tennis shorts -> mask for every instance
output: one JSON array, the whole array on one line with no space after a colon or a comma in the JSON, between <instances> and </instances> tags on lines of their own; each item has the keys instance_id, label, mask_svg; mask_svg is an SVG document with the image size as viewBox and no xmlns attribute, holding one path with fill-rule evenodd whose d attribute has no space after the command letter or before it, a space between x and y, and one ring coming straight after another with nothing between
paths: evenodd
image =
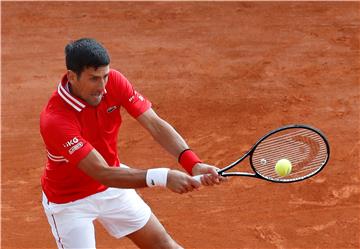
<instances>
[{"instance_id":1,"label":"tennis shorts","mask_svg":"<svg viewBox=\"0 0 360 249\"><path fill-rule=\"evenodd\" d=\"M104 191L73 202L62 204L50 203L43 192L43 206L49 223L51 227L52 233L55 238L58 248L96 248L95 237L95 233L93 221L98 220L111 235L116 238L121 238L142 228L148 221L151 215L151 210L148 205L144 202L134 189L127 189L109 188Z\"/></svg>"}]
</instances>

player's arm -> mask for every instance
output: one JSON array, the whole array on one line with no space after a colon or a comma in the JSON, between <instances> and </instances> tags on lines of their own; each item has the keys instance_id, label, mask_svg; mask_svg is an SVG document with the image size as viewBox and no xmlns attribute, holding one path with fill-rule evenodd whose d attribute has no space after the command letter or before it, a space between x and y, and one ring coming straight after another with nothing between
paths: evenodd
<instances>
[{"instance_id":1,"label":"player's arm","mask_svg":"<svg viewBox=\"0 0 360 249\"><path fill-rule=\"evenodd\" d=\"M86 157L79 162L78 167L88 175L107 187L128 188L143 188L149 186L149 182L151 182L151 178L149 178L148 171L146 170L118 167L110 167L100 153L95 150L97 149L92 149ZM166 180L158 182L166 185L160 185L168 188L177 193L185 193L201 186L196 181L187 175L177 170L169 170L166 176ZM156 181L156 174L154 180Z\"/></svg>"},{"instance_id":2,"label":"player's arm","mask_svg":"<svg viewBox=\"0 0 360 249\"><path fill-rule=\"evenodd\" d=\"M115 93L117 93L120 104L125 108L130 115L138 120L142 126L146 128L158 143L163 147L171 154L177 158L179 158L180 154L185 155L180 157L180 163L181 162L185 162L186 166L182 163L183 167L191 174L194 175L212 173L215 179L214 181L205 178L208 182L201 181L205 185L216 183L218 176L216 172L215 167L200 163L192 164L195 160L191 156L191 151L184 152L188 147L183 138L176 132L174 128L165 121L158 117L151 107L151 103L134 89L130 82L120 73L115 70L113 70L110 78L114 84ZM169 182L177 182L172 180L171 176L169 174ZM181 160L185 158L190 160Z\"/></svg>"},{"instance_id":3,"label":"player's arm","mask_svg":"<svg viewBox=\"0 0 360 249\"><path fill-rule=\"evenodd\" d=\"M142 114L137 118L138 122L144 127L163 148L176 158L178 158L185 151L189 149L189 147L185 141L177 131L167 122L158 116L152 108L151 108ZM199 162L192 166L191 173L194 175L205 174L207 175L201 180L204 185L211 185L219 183L219 177L216 171L216 167ZM212 177L210 177L206 174L212 174Z\"/></svg>"},{"instance_id":4,"label":"player's arm","mask_svg":"<svg viewBox=\"0 0 360 249\"><path fill-rule=\"evenodd\" d=\"M139 188L146 187L146 183L145 178L146 174L146 170L133 169L114 167L109 167L106 161L96 149L92 149L88 155L84 159L83 158L77 166L88 175L103 184L110 187L127 188Z\"/></svg>"}]
</instances>

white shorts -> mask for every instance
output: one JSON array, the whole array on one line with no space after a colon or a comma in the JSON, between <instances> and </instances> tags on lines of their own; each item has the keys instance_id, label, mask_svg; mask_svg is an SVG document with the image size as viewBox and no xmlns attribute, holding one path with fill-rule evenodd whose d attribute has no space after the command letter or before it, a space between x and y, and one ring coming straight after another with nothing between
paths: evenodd
<instances>
[{"instance_id":1,"label":"white shorts","mask_svg":"<svg viewBox=\"0 0 360 249\"><path fill-rule=\"evenodd\" d=\"M111 235L117 238L123 237L142 228L148 221L151 215L151 210L148 205L144 202L134 189L128 189L108 188L107 190L70 203L63 204L59 204L48 202L45 194L43 194L43 206L49 223L57 244L58 248L96 248L93 220L97 219Z\"/></svg>"}]
</instances>

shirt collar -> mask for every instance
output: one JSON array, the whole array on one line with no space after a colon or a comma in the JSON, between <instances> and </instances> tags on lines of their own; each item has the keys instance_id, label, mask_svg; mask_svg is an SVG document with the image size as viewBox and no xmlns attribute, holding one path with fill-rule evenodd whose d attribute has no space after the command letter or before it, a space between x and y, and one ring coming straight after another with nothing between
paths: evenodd
<instances>
[{"instance_id":1,"label":"shirt collar","mask_svg":"<svg viewBox=\"0 0 360 249\"><path fill-rule=\"evenodd\" d=\"M64 75L60 83L59 83L57 91L60 97L68 104L77 111L80 112L86 107L86 103L82 100L74 96L67 90L68 88L67 83L68 85L68 80L66 75Z\"/></svg>"},{"instance_id":2,"label":"shirt collar","mask_svg":"<svg viewBox=\"0 0 360 249\"><path fill-rule=\"evenodd\" d=\"M67 75L65 74L62 79L58 86L57 92L63 100L77 111L80 112L87 106L86 102L75 96L70 93L69 86L69 82L67 78ZM104 91L104 95L107 94L107 90L105 88Z\"/></svg>"}]
</instances>

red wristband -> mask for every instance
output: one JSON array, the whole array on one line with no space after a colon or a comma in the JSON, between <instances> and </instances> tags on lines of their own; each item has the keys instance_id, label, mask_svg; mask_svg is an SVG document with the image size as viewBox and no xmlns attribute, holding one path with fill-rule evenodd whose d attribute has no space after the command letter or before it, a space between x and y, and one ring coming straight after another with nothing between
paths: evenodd
<instances>
[{"instance_id":1,"label":"red wristband","mask_svg":"<svg viewBox=\"0 0 360 249\"><path fill-rule=\"evenodd\" d=\"M184 150L179 156L178 162L179 160L179 162L186 171L191 175L192 175L192 170L194 166L196 163L200 163L202 162L198 157L192 150L188 149L186 150Z\"/></svg>"}]
</instances>

